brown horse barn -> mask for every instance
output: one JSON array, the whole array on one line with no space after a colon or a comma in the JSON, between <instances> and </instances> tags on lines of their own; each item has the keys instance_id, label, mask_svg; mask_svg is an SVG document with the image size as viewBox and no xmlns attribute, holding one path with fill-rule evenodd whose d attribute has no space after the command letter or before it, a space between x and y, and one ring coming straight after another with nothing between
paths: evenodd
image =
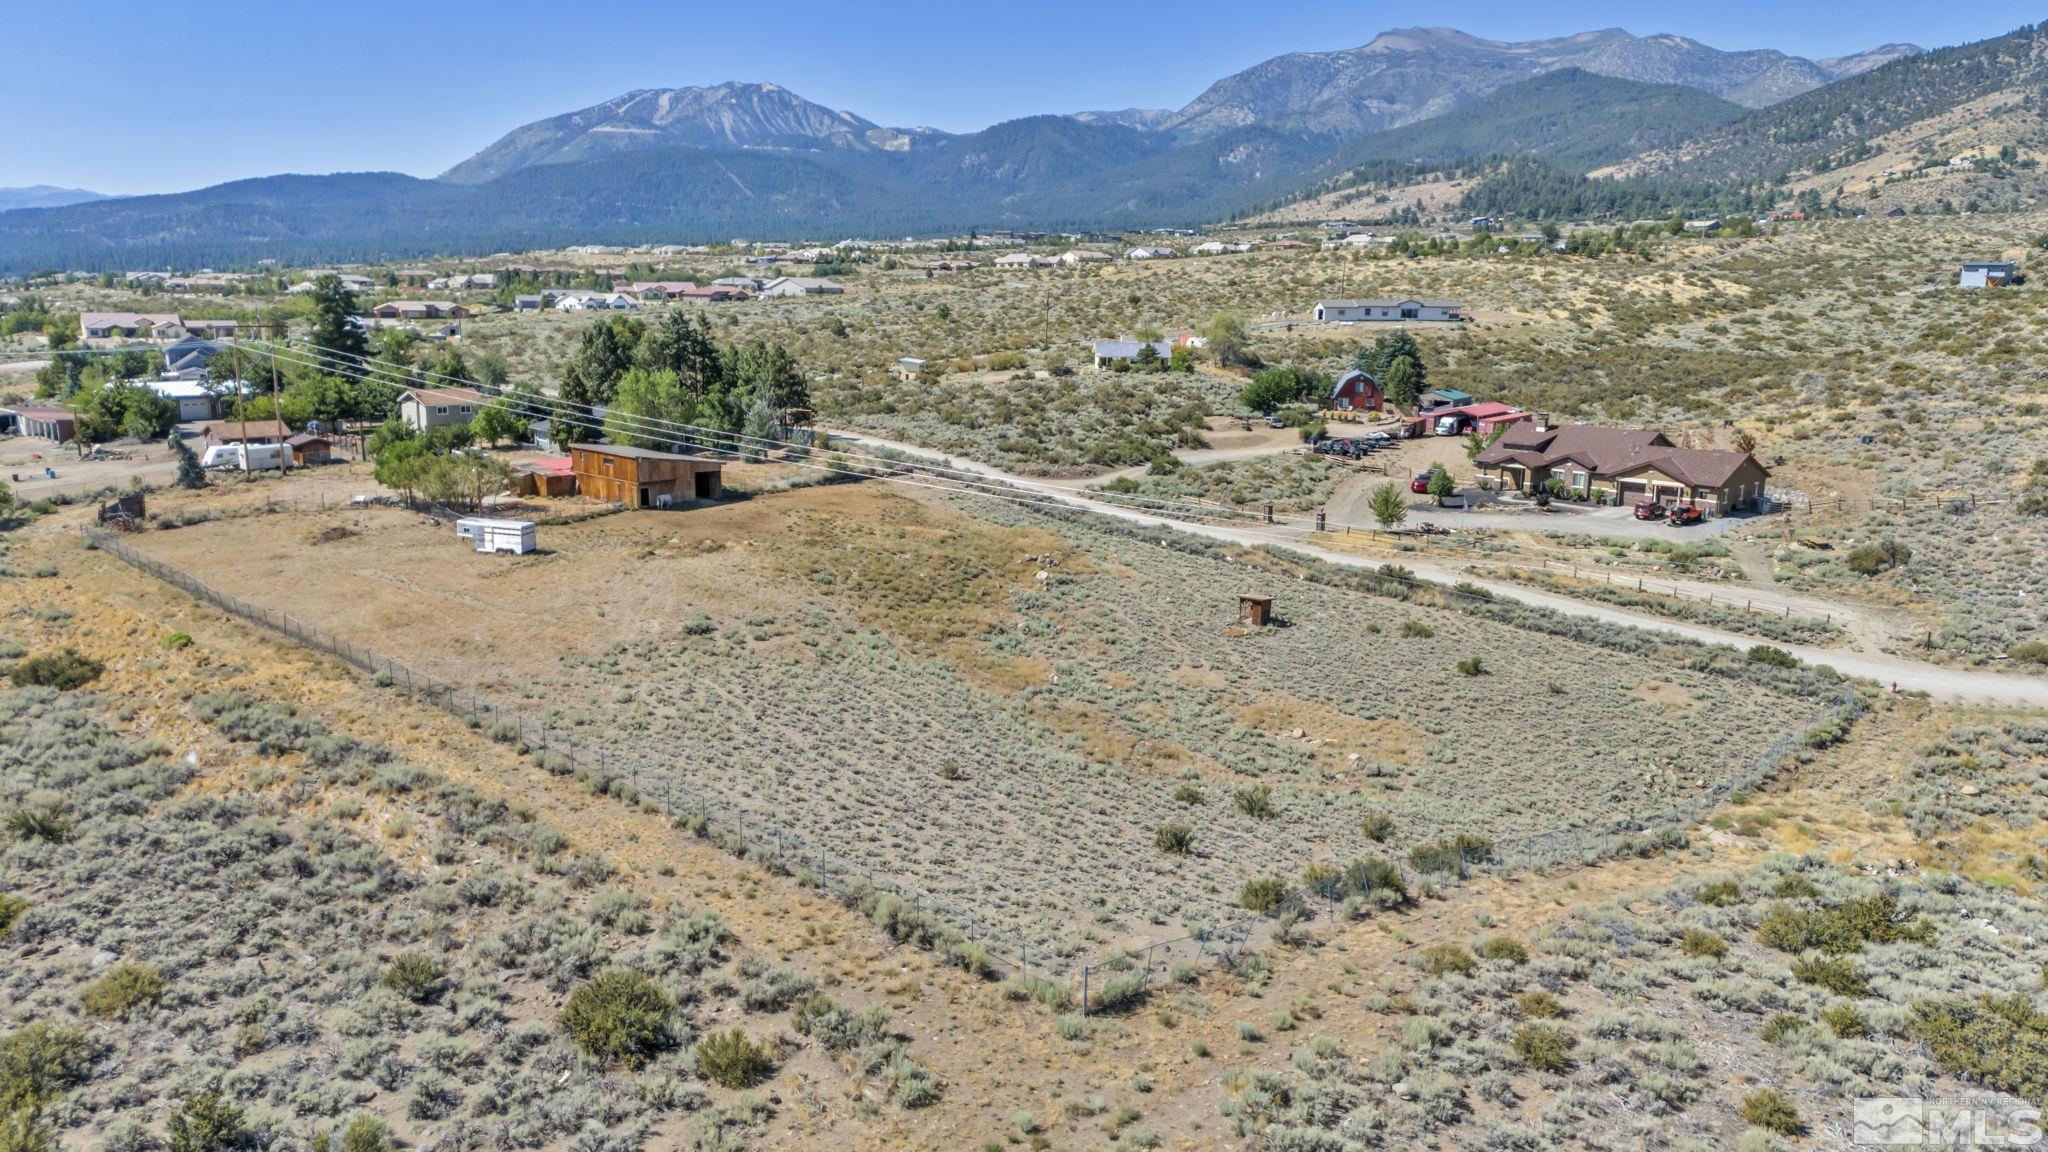
<instances>
[{"instance_id":1,"label":"brown horse barn","mask_svg":"<svg viewBox=\"0 0 2048 1152\"><path fill-rule=\"evenodd\" d=\"M635 447L604 444L577 444L572 447L571 459L578 492L584 497L620 503L630 507L662 507L694 500L716 500L722 495L722 463L715 459Z\"/></svg>"},{"instance_id":2,"label":"brown horse barn","mask_svg":"<svg viewBox=\"0 0 2048 1152\"><path fill-rule=\"evenodd\" d=\"M1764 494L1770 473L1750 454L1738 451L1681 448L1657 430L1612 428L1579 424L1556 426L1540 413L1535 419L1514 426L1474 459L1480 473L1502 490L1533 492L1554 477L1582 498L1601 498L1624 505L1647 501L1692 504L1718 514L1753 508Z\"/></svg>"}]
</instances>

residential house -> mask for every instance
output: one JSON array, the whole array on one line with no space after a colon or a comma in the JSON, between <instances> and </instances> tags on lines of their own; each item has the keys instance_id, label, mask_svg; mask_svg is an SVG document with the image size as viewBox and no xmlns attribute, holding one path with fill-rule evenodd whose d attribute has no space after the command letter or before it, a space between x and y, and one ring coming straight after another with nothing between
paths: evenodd
<instances>
[{"instance_id":1,"label":"residential house","mask_svg":"<svg viewBox=\"0 0 2048 1152\"><path fill-rule=\"evenodd\" d=\"M1384 392L1374 377L1362 371L1352 370L1339 378L1323 407L1349 411L1382 411L1385 403Z\"/></svg>"},{"instance_id":2,"label":"residential house","mask_svg":"<svg viewBox=\"0 0 2048 1152\"><path fill-rule=\"evenodd\" d=\"M765 285L759 294L763 299L816 295L836 295L844 292L843 287L827 279L792 277L779 277Z\"/></svg>"},{"instance_id":3,"label":"residential house","mask_svg":"<svg viewBox=\"0 0 2048 1152\"><path fill-rule=\"evenodd\" d=\"M481 392L461 387L417 388L399 394L398 405L400 418L417 432L425 432L433 428L469 423L489 401Z\"/></svg>"},{"instance_id":4,"label":"residential house","mask_svg":"<svg viewBox=\"0 0 2048 1152\"><path fill-rule=\"evenodd\" d=\"M1966 289L1980 289L1988 287L2010 286L2016 280L2016 264L2008 261L1975 261L1962 264L1959 276L1959 285Z\"/></svg>"},{"instance_id":5,"label":"residential house","mask_svg":"<svg viewBox=\"0 0 2048 1152\"><path fill-rule=\"evenodd\" d=\"M1433 411L1437 409L1464 406L1474 402L1474 397L1469 393L1458 389L1448 388L1435 388L1423 392L1418 398L1418 410L1426 412Z\"/></svg>"},{"instance_id":6,"label":"residential house","mask_svg":"<svg viewBox=\"0 0 2048 1152\"><path fill-rule=\"evenodd\" d=\"M977 266L976 262L969 260L947 259L940 259L925 262L924 267L931 271L951 272L971 270Z\"/></svg>"},{"instance_id":7,"label":"residential house","mask_svg":"<svg viewBox=\"0 0 2048 1152\"><path fill-rule=\"evenodd\" d=\"M371 313L377 319L390 320L421 321L443 319L464 319L471 315L471 310L465 306L451 301L426 301L398 300L379 304Z\"/></svg>"},{"instance_id":8,"label":"residential house","mask_svg":"<svg viewBox=\"0 0 2048 1152\"><path fill-rule=\"evenodd\" d=\"M60 443L73 439L76 434L76 415L67 409L50 406L25 405L0 409L0 431L15 435L45 438Z\"/></svg>"},{"instance_id":9,"label":"residential house","mask_svg":"<svg viewBox=\"0 0 2048 1152\"><path fill-rule=\"evenodd\" d=\"M1465 319L1461 304L1455 300L1379 299L1335 299L1318 301L1313 315L1317 321L1345 324L1368 322L1433 321L1438 323Z\"/></svg>"},{"instance_id":10,"label":"residential house","mask_svg":"<svg viewBox=\"0 0 2048 1152\"><path fill-rule=\"evenodd\" d=\"M1142 349L1150 347L1161 361L1171 359L1172 345L1164 340L1144 343L1134 340L1096 341L1093 347L1094 366L1099 370L1119 361L1134 362L1139 358Z\"/></svg>"},{"instance_id":11,"label":"residential house","mask_svg":"<svg viewBox=\"0 0 2048 1152\"><path fill-rule=\"evenodd\" d=\"M163 349L166 378L196 379L204 376L211 361L221 350L219 344L188 335Z\"/></svg>"},{"instance_id":12,"label":"residential house","mask_svg":"<svg viewBox=\"0 0 2048 1152\"><path fill-rule=\"evenodd\" d=\"M1234 243L1212 240L1195 246L1190 251L1192 255L1207 256L1242 253L1252 251L1252 245L1248 243Z\"/></svg>"},{"instance_id":13,"label":"residential house","mask_svg":"<svg viewBox=\"0 0 2048 1152\"><path fill-rule=\"evenodd\" d=\"M1110 262L1114 259L1110 254L1096 250L1077 249L1068 251L1054 258L1056 263L1070 267L1088 263Z\"/></svg>"},{"instance_id":14,"label":"residential house","mask_svg":"<svg viewBox=\"0 0 2048 1152\"><path fill-rule=\"evenodd\" d=\"M678 299L689 301L706 302L720 302L750 299L751 293L745 289L723 284L710 284L708 285L687 287L678 294Z\"/></svg>"},{"instance_id":15,"label":"residential house","mask_svg":"<svg viewBox=\"0 0 2048 1152\"><path fill-rule=\"evenodd\" d=\"M1313 246L1297 239L1284 238L1265 243L1262 247L1267 250L1293 250L1309 248Z\"/></svg>"},{"instance_id":16,"label":"residential house","mask_svg":"<svg viewBox=\"0 0 2048 1152\"><path fill-rule=\"evenodd\" d=\"M514 312L539 311L544 307L544 298L539 295L517 295L514 299Z\"/></svg>"},{"instance_id":17,"label":"residential house","mask_svg":"<svg viewBox=\"0 0 2048 1152\"><path fill-rule=\"evenodd\" d=\"M1124 254L1124 259L1128 261L1135 261L1157 259L1168 259L1176 257L1180 254L1171 248L1151 246L1142 246L1129 249Z\"/></svg>"},{"instance_id":18,"label":"residential house","mask_svg":"<svg viewBox=\"0 0 2048 1152\"><path fill-rule=\"evenodd\" d=\"M255 445L282 444L294 434L290 427L278 419L249 419L220 418L198 424L197 429L200 441L207 446L244 444Z\"/></svg>"},{"instance_id":19,"label":"residential house","mask_svg":"<svg viewBox=\"0 0 2048 1152\"><path fill-rule=\"evenodd\" d=\"M179 423L190 423L216 419L222 414L219 396L198 380L167 376L156 380L137 380L136 383L151 390L177 406Z\"/></svg>"},{"instance_id":20,"label":"residential house","mask_svg":"<svg viewBox=\"0 0 2048 1152\"><path fill-rule=\"evenodd\" d=\"M665 281L663 282L635 282L625 290L644 301L653 302L677 299L687 290L695 286L691 281Z\"/></svg>"},{"instance_id":21,"label":"residential house","mask_svg":"<svg viewBox=\"0 0 2048 1152\"><path fill-rule=\"evenodd\" d=\"M738 288L750 293L758 293L765 285L765 281L757 277L736 276L716 278L711 282L713 286L721 286Z\"/></svg>"},{"instance_id":22,"label":"residential house","mask_svg":"<svg viewBox=\"0 0 2048 1152\"><path fill-rule=\"evenodd\" d=\"M179 317L174 314L145 314L130 312L85 312L80 314L80 328L82 337L87 340L155 338L158 329L176 333L167 337L174 340L186 335Z\"/></svg>"},{"instance_id":23,"label":"residential house","mask_svg":"<svg viewBox=\"0 0 2048 1152\"><path fill-rule=\"evenodd\" d=\"M997 268L1008 269L1034 269L1049 266L1050 262L1036 255L1028 253L1011 253L998 257L993 263Z\"/></svg>"},{"instance_id":24,"label":"residential house","mask_svg":"<svg viewBox=\"0 0 2048 1152\"><path fill-rule=\"evenodd\" d=\"M722 465L717 459L633 447L603 444L575 444L571 450L572 468L580 495L640 508L663 507L692 500L716 500L722 493Z\"/></svg>"},{"instance_id":25,"label":"residential house","mask_svg":"<svg viewBox=\"0 0 2048 1152\"><path fill-rule=\"evenodd\" d=\"M922 358L906 356L899 359L892 372L898 380L909 382L919 379L925 371L927 362Z\"/></svg>"},{"instance_id":26,"label":"residential house","mask_svg":"<svg viewBox=\"0 0 2048 1152\"><path fill-rule=\"evenodd\" d=\"M1615 428L1578 424L1558 427L1542 414L1514 426L1474 459L1481 474L1506 490L1533 492L1554 478L1582 497L1601 499L1625 505L1649 500L1695 504L1717 514L1754 507L1764 495L1770 473L1750 454L1740 451L1680 448L1659 430Z\"/></svg>"}]
</instances>

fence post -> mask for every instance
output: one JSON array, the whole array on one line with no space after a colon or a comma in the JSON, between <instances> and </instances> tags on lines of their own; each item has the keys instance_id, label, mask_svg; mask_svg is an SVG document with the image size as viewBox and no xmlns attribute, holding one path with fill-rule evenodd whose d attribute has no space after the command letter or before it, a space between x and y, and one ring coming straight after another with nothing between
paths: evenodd
<instances>
[{"instance_id":1,"label":"fence post","mask_svg":"<svg viewBox=\"0 0 2048 1152\"><path fill-rule=\"evenodd\" d=\"M1081 1015L1085 1018L1089 1016L1090 966L1084 964L1082 976L1082 986L1080 1002Z\"/></svg>"}]
</instances>

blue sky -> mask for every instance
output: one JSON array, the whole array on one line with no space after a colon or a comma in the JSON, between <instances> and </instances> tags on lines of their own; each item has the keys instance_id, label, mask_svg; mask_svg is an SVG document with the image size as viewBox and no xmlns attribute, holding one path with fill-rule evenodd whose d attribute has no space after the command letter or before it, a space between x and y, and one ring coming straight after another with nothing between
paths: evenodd
<instances>
[{"instance_id":1,"label":"blue sky","mask_svg":"<svg viewBox=\"0 0 2048 1152\"><path fill-rule=\"evenodd\" d=\"M444 2L417 6L191 0L177 7L103 0L93 4L25 4L7 15L6 134L0 137L0 186L55 184L126 194L179 190L252 175L377 169L433 176L517 125L589 105L630 89L744 80L775 81L810 99L888 124L965 131L1026 114L1135 106L1179 107L1220 77L1285 51L1354 48L1397 20L1385 6L1242 0L1051 0L1004 5L916 0L893 3L603 0L596 4ZM1769 47L1804 56L1840 55L1892 40L1937 47L1991 36L2043 18L2039 5L1993 0L1931 5L1922 0L1868 0L1855 6L1731 0L1702 3L1467 1L1438 21L1490 39L1526 39L1618 25L1638 34L1677 32L1726 50Z\"/></svg>"}]
</instances>

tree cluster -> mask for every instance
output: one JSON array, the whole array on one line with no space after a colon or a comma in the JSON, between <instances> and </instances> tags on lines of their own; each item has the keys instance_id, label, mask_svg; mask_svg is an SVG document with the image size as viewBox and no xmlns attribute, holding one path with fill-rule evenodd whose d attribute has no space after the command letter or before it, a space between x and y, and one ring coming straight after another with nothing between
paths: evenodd
<instances>
[{"instance_id":1,"label":"tree cluster","mask_svg":"<svg viewBox=\"0 0 2048 1152\"><path fill-rule=\"evenodd\" d=\"M661 449L689 442L690 435L666 430L665 424L697 425L727 433L778 439L811 419L809 385L796 361L783 345L758 339L719 346L703 316L677 310L652 325L630 317L609 317L586 329L562 379L560 394L565 407L555 437L564 442L597 440L601 431L589 425L588 406L607 409L602 435L615 443Z\"/></svg>"}]
</instances>

